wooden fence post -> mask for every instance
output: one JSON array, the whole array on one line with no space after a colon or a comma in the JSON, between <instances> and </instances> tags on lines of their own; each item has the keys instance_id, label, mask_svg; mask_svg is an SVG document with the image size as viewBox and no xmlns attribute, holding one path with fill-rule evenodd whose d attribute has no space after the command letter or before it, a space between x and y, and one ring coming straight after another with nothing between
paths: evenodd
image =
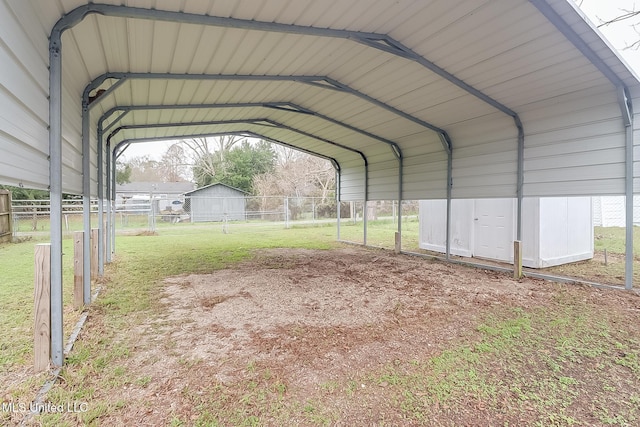
<instances>
[{"instance_id":1,"label":"wooden fence post","mask_svg":"<svg viewBox=\"0 0 640 427\"><path fill-rule=\"evenodd\" d=\"M13 238L13 232L12 203L11 192L7 190L0 189L0 243L7 242L11 242Z\"/></svg>"},{"instance_id":2,"label":"wooden fence post","mask_svg":"<svg viewBox=\"0 0 640 427\"><path fill-rule=\"evenodd\" d=\"M84 231L76 231L74 234L74 299L73 297L74 305L74 309L79 310L84 306L83 266L83 241Z\"/></svg>"},{"instance_id":3,"label":"wooden fence post","mask_svg":"<svg viewBox=\"0 0 640 427\"><path fill-rule=\"evenodd\" d=\"M51 309L51 282L50 278L51 260L51 243L39 244L35 246L35 265L34 320L34 368L35 372L40 372L46 370L49 366L51 355L51 321L50 317Z\"/></svg>"},{"instance_id":4,"label":"wooden fence post","mask_svg":"<svg viewBox=\"0 0 640 427\"><path fill-rule=\"evenodd\" d=\"M522 245L521 241L516 240L514 243L514 279L518 279L522 278L523 274L522 257Z\"/></svg>"},{"instance_id":5,"label":"wooden fence post","mask_svg":"<svg viewBox=\"0 0 640 427\"><path fill-rule=\"evenodd\" d=\"M91 263L90 274L91 280L95 280L98 275L98 260L99 230L96 228L92 228L90 237L91 245L90 251Z\"/></svg>"}]
</instances>

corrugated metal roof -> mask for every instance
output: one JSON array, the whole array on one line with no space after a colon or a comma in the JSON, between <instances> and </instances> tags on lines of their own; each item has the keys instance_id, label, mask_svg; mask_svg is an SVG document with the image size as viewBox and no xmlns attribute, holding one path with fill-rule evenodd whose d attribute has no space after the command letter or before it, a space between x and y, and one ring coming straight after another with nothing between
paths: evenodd
<instances>
[{"instance_id":1,"label":"corrugated metal roof","mask_svg":"<svg viewBox=\"0 0 640 427\"><path fill-rule=\"evenodd\" d=\"M194 184L187 182L160 182L138 181L121 184L117 184L117 192L124 193L139 193L144 192L149 193L149 192L178 194L182 194L194 190Z\"/></svg>"},{"instance_id":2,"label":"corrugated metal roof","mask_svg":"<svg viewBox=\"0 0 640 427\"><path fill-rule=\"evenodd\" d=\"M235 191L242 195L246 195L250 193L247 193L247 192L237 188L228 185L223 183L217 182L218 183L213 183L196 189L192 189L192 190L185 193L185 195L192 195L196 193L202 192L204 190L209 189L215 187L224 187Z\"/></svg>"},{"instance_id":3,"label":"corrugated metal roof","mask_svg":"<svg viewBox=\"0 0 640 427\"><path fill-rule=\"evenodd\" d=\"M121 128L112 138L112 148L124 140L209 133L248 131L335 159L341 166L343 189L353 188L348 198L397 198L399 164L392 145L398 146L403 156L403 199L446 197L448 154L440 129L451 138L453 197L515 197L518 171L518 128L513 116L519 115L524 131L524 195L610 194L624 192L625 136L616 83L627 85L633 98L640 97L639 81L572 3L565 0L335 0L331 1L245 0L230 1L106 0L104 4L123 7L101 14L89 14L63 34L63 170L65 191L82 191L81 97L86 85L105 73L122 73L102 82L101 89L119 85L91 105L92 169L97 166L96 129L102 116L115 107L144 106L121 117L104 137ZM48 34L61 17L88 2L77 0L0 0L0 61L5 65L0 73L0 105L9 105L0 117L0 148L11 153L0 160L0 182L47 186L48 67ZM173 16L126 17L128 7L183 13ZM228 20L188 22L187 14L224 18ZM597 62L575 46L577 41L594 53ZM103 121L106 128L123 110L118 110ZM640 164L636 164L636 192L640 191ZM296 105L284 110L267 105Z\"/></svg>"}]
</instances>

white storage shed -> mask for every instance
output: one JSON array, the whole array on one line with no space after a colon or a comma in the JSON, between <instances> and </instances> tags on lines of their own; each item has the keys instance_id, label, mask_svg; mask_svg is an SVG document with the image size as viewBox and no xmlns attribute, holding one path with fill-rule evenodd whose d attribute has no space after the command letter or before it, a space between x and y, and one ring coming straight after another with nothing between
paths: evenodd
<instances>
[{"instance_id":1,"label":"white storage shed","mask_svg":"<svg viewBox=\"0 0 640 427\"><path fill-rule=\"evenodd\" d=\"M523 203L522 246L524 267L543 268L593 258L593 224L591 202L589 197L559 197L557 198L524 198ZM513 242L516 238L516 214L517 204L515 199L461 199L452 201L451 224L451 254L467 257L475 257L513 263ZM419 248L446 253L446 200L422 200L420 204Z\"/></svg>"}]
</instances>

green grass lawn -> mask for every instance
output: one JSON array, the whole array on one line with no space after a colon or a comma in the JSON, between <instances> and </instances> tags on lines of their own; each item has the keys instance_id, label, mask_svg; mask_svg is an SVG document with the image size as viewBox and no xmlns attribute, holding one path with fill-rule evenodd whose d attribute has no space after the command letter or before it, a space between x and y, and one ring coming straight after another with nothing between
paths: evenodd
<instances>
[{"instance_id":1,"label":"green grass lawn","mask_svg":"<svg viewBox=\"0 0 640 427\"><path fill-rule=\"evenodd\" d=\"M137 267L129 273L133 280L150 279L145 283L152 283L160 277L187 272L209 271L221 265L248 256L250 248L286 246L304 247L319 246L329 247L335 239L337 231L334 223L326 223L315 226L294 226L286 231L281 224L269 224L253 227L243 223L229 223L229 234L222 233L222 223L190 224L173 224L158 222L158 235L142 238L135 236L119 236L117 242L118 255L125 257ZM29 240L21 243L0 245L0 309L0 323L9 334L3 334L0 338L0 369L9 369L12 365L25 363L31 359L33 308L33 250L37 240ZM595 251L607 250L611 255L624 253L624 228L612 227L594 227ZM392 249L397 225L396 221L388 219L368 222L367 241L369 245ZM72 241L66 238L63 243L64 257L64 300L69 304L72 299ZM418 219L414 216L405 216L403 220L403 250L414 250L418 249ZM340 228L340 239L363 243L363 223L344 220ZM634 235L634 249L636 254L640 254L640 227L636 227ZM129 227L146 226L144 219L135 218ZM69 328L74 313L67 308L69 321L65 322ZM135 290L142 293L148 292L147 286ZM615 274L621 274L620 269L614 266ZM81 225L77 221L72 223L76 229ZM133 303L144 301L133 297Z\"/></svg>"},{"instance_id":2,"label":"green grass lawn","mask_svg":"<svg viewBox=\"0 0 640 427\"><path fill-rule=\"evenodd\" d=\"M34 245L40 242L36 240L29 240L21 243L0 245L0 302L0 324L4 333L0 334L0 372L8 370L13 366L32 362L33 339L34 281ZM71 302L73 295L73 272L72 243L71 239L64 239L63 244L63 251L68 256L63 257L63 272L64 290L63 299L67 302ZM70 307L65 307L65 337L69 334L74 321L77 317L77 313L73 313Z\"/></svg>"},{"instance_id":3,"label":"green grass lawn","mask_svg":"<svg viewBox=\"0 0 640 427\"><path fill-rule=\"evenodd\" d=\"M478 313L478 323L463 341L453 341L438 356L416 360L399 360L388 366L374 367L365 375L322 383L318 393L304 402L286 402L286 386L266 379L269 373L251 366L246 375L257 377L196 398L200 408L220 408L216 414L203 410L197 419L174 419L174 425L229 425L264 425L300 416L310 425L323 425L341 420L333 402L344 400L355 406L379 393L383 383L389 412L399 411L408 423L426 423L434 413L468 411L471 404L481 416L483 410L501 411L512 416L534 413L539 425L581 425L580 418L567 409L585 399L591 399L600 425L631 425L639 421L640 393L619 397L618 392L640 382L640 335L636 325L637 315L603 312L598 306L573 295L570 288L560 288L559 294L549 302L550 306L516 310L494 307ZM193 273L207 273L249 259L253 249L284 247L327 249L335 247L336 227L332 225L285 228L242 227L231 225L226 235L219 224L189 225L159 227L157 235L125 235L117 237L117 259L107 267L108 288L90 308L88 330L77 343L62 374L64 381L50 392L48 399L54 402L81 400L92 402L91 410L76 419L54 414L39 417L43 425L99 424L101 416L115 413L126 405L126 399L116 399L124 386L142 386L152 378L128 378L120 363L135 354L135 329L144 319L153 318L162 310L158 281L168 276ZM35 241L0 246L0 320L5 332L0 339L0 366L4 372L31 363L33 300L33 248ZM392 248L396 223L382 220L369 223L368 240L370 245ZM71 311L71 239L64 240L64 261L66 338L76 315ZM619 250L619 230L596 229L596 245L601 244L612 252ZM403 247L417 246L417 221L409 217L404 220ZM342 239L357 241L363 230L361 222L353 225L343 223L340 230ZM30 400L29 391L17 389L9 392L17 399ZM181 395L188 396L191 390L181 390ZM591 375L594 382L583 382Z\"/></svg>"},{"instance_id":4,"label":"green grass lawn","mask_svg":"<svg viewBox=\"0 0 640 427\"><path fill-rule=\"evenodd\" d=\"M594 227L594 249L597 251L602 251L606 248L609 253L625 254L625 237L626 229L623 227ZM633 236L633 244L635 256L640 257L640 226L635 226Z\"/></svg>"},{"instance_id":5,"label":"green grass lawn","mask_svg":"<svg viewBox=\"0 0 640 427\"><path fill-rule=\"evenodd\" d=\"M392 219L375 220L368 221L367 228L367 245L389 249L394 249L395 245L395 234L398 229L397 221ZM403 216L402 223L402 246L403 250L414 251L418 249L419 237L419 221L415 214L410 216ZM364 225L362 221L353 222L351 221L342 221L340 229L340 236L342 240L358 243L363 243L364 229Z\"/></svg>"}]
</instances>

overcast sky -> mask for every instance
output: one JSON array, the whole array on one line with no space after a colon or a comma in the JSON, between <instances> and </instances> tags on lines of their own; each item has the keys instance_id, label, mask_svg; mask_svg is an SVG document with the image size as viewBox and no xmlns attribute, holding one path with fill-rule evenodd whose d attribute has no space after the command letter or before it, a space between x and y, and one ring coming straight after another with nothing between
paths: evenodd
<instances>
[{"instance_id":1,"label":"overcast sky","mask_svg":"<svg viewBox=\"0 0 640 427\"><path fill-rule=\"evenodd\" d=\"M640 25L637 31L632 25L640 23L640 18L634 18L632 19L601 27L599 29L609 41L620 53L630 66L640 75L640 50L636 49L625 49L625 47L630 46L640 38ZM627 11L631 11L640 9L640 1L628 0L574 0L594 24L598 25L603 21L607 21L623 14Z\"/></svg>"},{"instance_id":2,"label":"overcast sky","mask_svg":"<svg viewBox=\"0 0 640 427\"><path fill-rule=\"evenodd\" d=\"M640 75L640 49L624 49L640 38L640 25L637 32L631 24L640 22L640 18L626 22L622 22L600 28L601 32L620 53L629 65ZM599 25L602 20L606 21L622 14L628 10L637 10L640 6L640 0L636 1L632 0L574 0L595 25ZM149 155L158 161L162 155L173 142L159 142L155 143L144 143L132 144L122 156L127 160L137 156Z\"/></svg>"}]
</instances>

